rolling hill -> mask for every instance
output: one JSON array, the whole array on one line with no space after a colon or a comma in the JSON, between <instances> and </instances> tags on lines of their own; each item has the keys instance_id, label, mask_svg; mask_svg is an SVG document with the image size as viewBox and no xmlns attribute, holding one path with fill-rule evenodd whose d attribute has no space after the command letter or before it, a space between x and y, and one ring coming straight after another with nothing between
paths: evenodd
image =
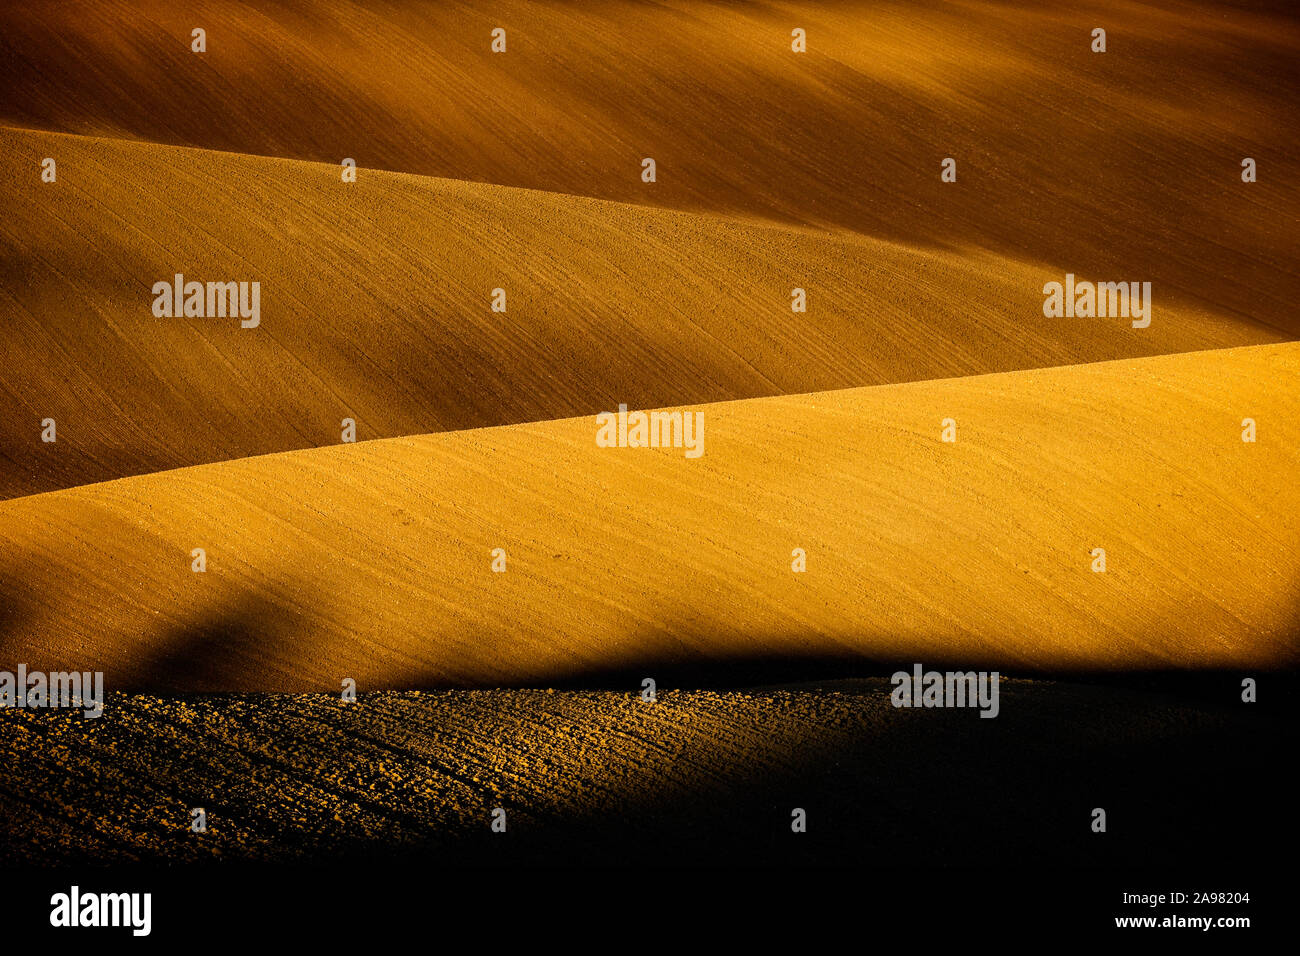
<instances>
[{"instance_id":1,"label":"rolling hill","mask_svg":"<svg viewBox=\"0 0 1300 956\"><path fill-rule=\"evenodd\" d=\"M343 418L354 419L359 439L381 438L593 414L626 401L635 408L691 404L1271 342L1285 337L1239 315L1202 310L1156 289L1150 327L1135 330L1126 319L1044 318L1042 286L1065 271L978 251L912 247L865 236L366 169L349 185L334 166L84 137L0 129L0 181L8 215L0 223L0 363L0 496L12 497L140 473L340 442ZM245 329L236 318L155 316L153 286L178 274L200 282L260 282L260 325ZM57 181L43 184L37 172L44 156L57 156ZM45 419L56 421L57 443L40 441ZM794 288L807 294L807 312L792 312ZM493 312L493 289L505 290L505 312Z\"/></svg>"},{"instance_id":2,"label":"rolling hill","mask_svg":"<svg viewBox=\"0 0 1300 956\"><path fill-rule=\"evenodd\" d=\"M680 448L598 448L593 417L473 430L279 454L130 478L0 503L0 652L35 669L102 670L113 687L291 692L335 690L350 676L363 688L525 685L730 661L957 661L1010 669L1101 670L1278 666L1294 662L1300 552L1294 406L1300 345L1276 345L700 406L705 453L689 459ZM1242 420L1257 422L1258 442L1242 442ZM941 442L942 420L954 420L957 441ZM795 548L806 551L806 572L791 571ZM1096 547L1106 550L1106 573L1093 572ZM506 573L491 570L497 548L506 551ZM195 548L205 551L206 571L191 570Z\"/></svg>"}]
</instances>

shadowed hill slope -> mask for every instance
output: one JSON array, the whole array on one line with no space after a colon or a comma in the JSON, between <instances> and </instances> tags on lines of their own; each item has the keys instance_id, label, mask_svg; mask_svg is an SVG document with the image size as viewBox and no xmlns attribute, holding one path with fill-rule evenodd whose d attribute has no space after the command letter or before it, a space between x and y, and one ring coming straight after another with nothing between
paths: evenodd
<instances>
[{"instance_id":1,"label":"shadowed hill slope","mask_svg":"<svg viewBox=\"0 0 1300 956\"><path fill-rule=\"evenodd\" d=\"M362 440L590 414L625 402L637 408L700 403L1267 342L1282 337L1245 320L1200 311L1156 292L1150 328L1133 329L1127 319L1043 318L1041 286L1060 272L979 252L923 250L845 233L828 233L516 189L365 170L355 185L342 183L338 167L72 136L0 129L0 188L7 214L0 222L0 496L8 497L188 465L337 443L343 418L353 418ZM152 286L179 273L199 282L260 282L260 326L248 330L233 318L155 317ZM35 172L45 155L58 156L58 181L43 184ZM42 443L40 422L53 417L59 441ZM793 288L807 291L807 313L791 312ZM506 313L492 311L492 290L505 290Z\"/></svg>"},{"instance_id":2,"label":"shadowed hill slope","mask_svg":"<svg viewBox=\"0 0 1300 956\"><path fill-rule=\"evenodd\" d=\"M36 17L21 2L0 5L0 123L331 162L352 156L360 165L656 205L842 228L917 245L983 249L1012 260L1034 259L1099 279L1152 281L1166 299L1188 299L1297 331L1300 159L1292 148L1300 91L1300 27L1289 4L1111 2L1045 6L1032 2L634 3L501 2L482 10L471 5L329 0L258 7L226 0L99 0L44 5ZM940 182L940 162L950 156L958 162L957 183ZM1241 183L1242 157L1258 160L1259 182ZM489 51L494 27L507 29L507 52ZM207 30L207 52L191 53L191 30ZM657 183L640 181L645 156L658 162ZM807 53L791 52L793 28L807 30ZM1092 30L1107 30L1107 52L1092 53Z\"/></svg>"}]
</instances>

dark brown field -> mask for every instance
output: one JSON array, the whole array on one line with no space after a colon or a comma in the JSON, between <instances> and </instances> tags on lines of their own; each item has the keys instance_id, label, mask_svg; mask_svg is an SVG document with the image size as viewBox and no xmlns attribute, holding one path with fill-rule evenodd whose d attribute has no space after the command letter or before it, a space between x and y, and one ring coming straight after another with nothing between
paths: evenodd
<instances>
[{"instance_id":1,"label":"dark brown field","mask_svg":"<svg viewBox=\"0 0 1300 956\"><path fill-rule=\"evenodd\" d=\"M1246 848L1271 860L1284 846L1270 815L1283 801L1282 769L1275 757L1299 743L1295 725L1272 712L1126 688L1033 681L1003 681L1000 717L980 720L976 712L893 709L886 679L738 691L664 691L653 704L628 691L460 691L368 694L352 705L324 695L112 696L102 716L0 711L6 772L0 779L0 812L8 822L0 862L40 860L53 864L339 860L362 857L485 864L610 862L631 864L827 862L875 866L1198 863L1231 861ZM1088 832L1092 807L1108 808L1108 834ZM192 807L208 811L208 833L189 832ZM790 832L792 809L807 810L807 833ZM492 812L505 808L506 832L491 831Z\"/></svg>"}]
</instances>

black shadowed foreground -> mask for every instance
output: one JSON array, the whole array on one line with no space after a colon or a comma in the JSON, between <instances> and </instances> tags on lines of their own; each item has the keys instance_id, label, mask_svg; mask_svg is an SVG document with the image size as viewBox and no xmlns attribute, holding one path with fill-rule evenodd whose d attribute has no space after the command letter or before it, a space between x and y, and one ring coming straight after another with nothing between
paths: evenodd
<instances>
[{"instance_id":1,"label":"black shadowed foreground","mask_svg":"<svg viewBox=\"0 0 1300 956\"><path fill-rule=\"evenodd\" d=\"M1280 834L1283 755L1296 752L1295 723L1215 688L1194 695L1149 685L1002 680L997 718L980 718L978 709L899 709L891 706L889 680L867 679L748 690L661 690L655 703L621 691L510 690L373 693L350 704L328 695L109 695L102 718L87 720L77 711L0 710L0 862L51 865L128 862L269 861L316 862L435 853L438 861L754 864L792 862L876 865L1166 864L1230 861L1244 846L1267 857L1294 835ZM193 808L205 809L207 833L190 832ZM1092 832L1095 808L1106 810L1106 833ZM806 814L806 832L791 831L796 808Z\"/></svg>"}]
</instances>

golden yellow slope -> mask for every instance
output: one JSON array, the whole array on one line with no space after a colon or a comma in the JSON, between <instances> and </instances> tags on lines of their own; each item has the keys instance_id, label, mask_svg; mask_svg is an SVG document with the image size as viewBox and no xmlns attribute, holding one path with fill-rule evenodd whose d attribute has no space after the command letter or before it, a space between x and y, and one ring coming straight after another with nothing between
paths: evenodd
<instances>
[{"instance_id":1,"label":"golden yellow slope","mask_svg":"<svg viewBox=\"0 0 1300 956\"><path fill-rule=\"evenodd\" d=\"M354 418L361 439L591 414L622 401L645 407L745 398L1272 341L1280 337L1238 317L1205 313L1156 289L1150 328L1134 330L1126 319L1043 318L1041 285L1061 272L977 252L923 250L844 233L830 234L530 191L364 170L356 184L343 184L337 167L71 136L0 130L0 191L8 215L0 219L0 409L0 496L9 497L156 470L339 442L343 418ZM235 318L155 318L152 286L179 273L197 282L260 281L261 326L243 330ZM44 155L58 156L58 180L47 185L35 174ZM42 444L40 421L56 420L59 442ZM791 312L791 289L807 291L808 312ZM506 290L506 313L490 309L495 288Z\"/></svg>"},{"instance_id":2,"label":"golden yellow slope","mask_svg":"<svg viewBox=\"0 0 1300 956\"><path fill-rule=\"evenodd\" d=\"M1108 0L1087 4L849 0L752 4L673 0L660 3L509 0L477 5L315 0L289 5L250 5L232 0L88 0L29 9L23 4L0 5L0 123L331 162L352 156L363 166L542 189L630 202L833 226L927 246L988 249L1013 260L1039 259L1104 279L1153 281L1165 296L1187 297L1297 331L1294 303L1300 295L1295 104L1300 97L1300 33L1291 4ZM1259 182L1242 184L1240 162L1258 159ZM940 183L940 162L957 159L958 182ZM507 29L507 53L491 53L491 30ZM1107 29L1107 53L1091 53L1091 31ZM645 156L659 163L655 185L640 181ZM191 30L207 30L207 52L191 53ZM807 30L807 53L791 52L792 29Z\"/></svg>"},{"instance_id":3,"label":"golden yellow slope","mask_svg":"<svg viewBox=\"0 0 1300 956\"><path fill-rule=\"evenodd\" d=\"M277 691L335 689L349 676L365 688L546 682L608 669L644 670L701 660L862 656L892 663L966 661L1004 669L1264 666L1294 660L1300 577L1297 395L1300 346L1289 344L704 406L705 454L689 461L680 450L598 448L592 417L376 442L203 466L0 503L0 593L4 593L3 660L40 669L105 669L110 687L128 684ZM939 441L943 418L956 419L957 443ZM489 570L494 547L508 552L506 574ZM793 548L807 549L807 572L791 573ZM1240 440L1245 416L1259 423L1256 444ZM1093 548L1106 549L1107 573L1091 572ZM191 571L193 548L206 549L207 572Z\"/></svg>"}]
</instances>

